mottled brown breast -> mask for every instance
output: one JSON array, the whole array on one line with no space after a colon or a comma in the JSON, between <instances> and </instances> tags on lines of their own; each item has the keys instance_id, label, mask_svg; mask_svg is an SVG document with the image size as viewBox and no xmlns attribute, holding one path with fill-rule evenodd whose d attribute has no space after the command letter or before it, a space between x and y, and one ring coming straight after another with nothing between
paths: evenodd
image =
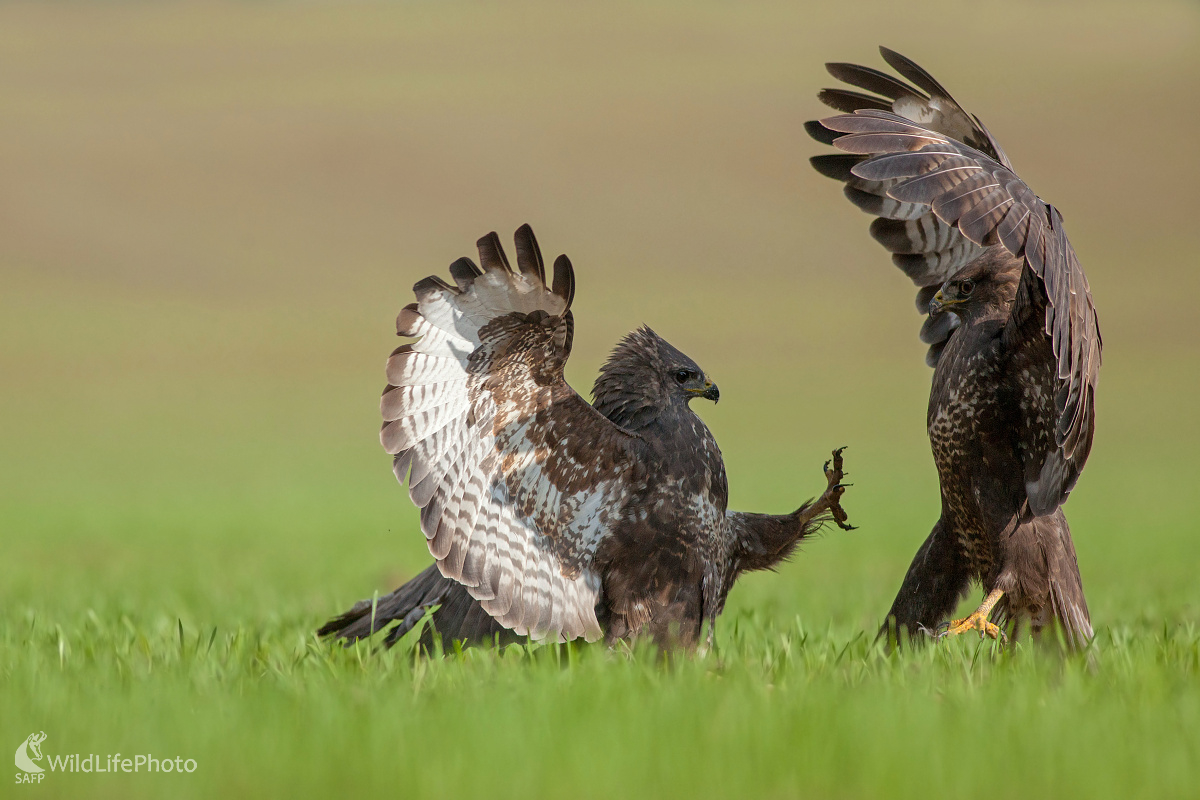
<instances>
[{"instance_id":1,"label":"mottled brown breast","mask_svg":"<svg viewBox=\"0 0 1200 800\"><path fill-rule=\"evenodd\" d=\"M986 479L989 433L1004 424L1002 399L996 390L999 370L993 347L978 347L981 332L967 329L956 332L943 352L935 373L927 421L931 445L940 480L944 519L955 535L975 574L982 576L992 568L996 560L988 516L982 507L978 481Z\"/></svg>"},{"instance_id":2,"label":"mottled brown breast","mask_svg":"<svg viewBox=\"0 0 1200 800\"><path fill-rule=\"evenodd\" d=\"M708 428L690 410L678 415L669 415L642 432L651 444L648 469L657 479L647 484L645 493L629 504L629 512L597 555L597 562L605 566L603 599L607 607L603 622L612 640L648 633L661 644L694 644L702 626L706 595L712 594L715 601L719 587L707 588L714 576L725 575L730 555L723 524L727 500L727 482L720 452Z\"/></svg>"}]
</instances>

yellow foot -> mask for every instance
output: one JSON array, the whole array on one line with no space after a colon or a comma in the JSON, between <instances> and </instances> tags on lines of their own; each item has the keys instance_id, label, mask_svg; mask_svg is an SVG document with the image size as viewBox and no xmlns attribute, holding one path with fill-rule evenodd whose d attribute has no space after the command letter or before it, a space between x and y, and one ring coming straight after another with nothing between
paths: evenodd
<instances>
[{"instance_id":1,"label":"yellow foot","mask_svg":"<svg viewBox=\"0 0 1200 800\"><path fill-rule=\"evenodd\" d=\"M1007 641L1007 637L999 627L986 619L1004 594L1002 590L994 589L985 599L978 609L965 618L953 621L943 630L938 634L938 638L974 631L980 632L981 638L985 636L1002 641Z\"/></svg>"},{"instance_id":2,"label":"yellow foot","mask_svg":"<svg viewBox=\"0 0 1200 800\"><path fill-rule=\"evenodd\" d=\"M951 622L947 628L938 636L941 637L958 635L972 631L979 631L982 639L985 636L1002 641L1007 641L1006 634L995 624L988 621L985 614L981 614L977 611L965 618Z\"/></svg>"}]
</instances>

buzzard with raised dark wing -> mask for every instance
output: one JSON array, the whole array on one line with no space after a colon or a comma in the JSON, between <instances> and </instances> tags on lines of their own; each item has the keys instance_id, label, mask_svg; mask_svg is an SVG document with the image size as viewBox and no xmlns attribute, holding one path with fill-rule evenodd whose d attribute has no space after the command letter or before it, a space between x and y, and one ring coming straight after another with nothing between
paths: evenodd
<instances>
[{"instance_id":1,"label":"buzzard with raised dark wing","mask_svg":"<svg viewBox=\"0 0 1200 800\"><path fill-rule=\"evenodd\" d=\"M989 131L924 70L898 53L880 48L885 61L909 82L871 68L840 62L826 65L831 75L855 88L824 89L819 99L844 114L806 125L811 136L843 152L813 157L816 170L845 183L845 194L855 206L875 216L870 234L893 253L893 262L918 285L917 308L927 316L920 332L934 370L927 424L941 485L942 515L911 565L887 618L906 633L938 629L975 580L982 584L987 597L973 614L948 625L950 635L975 629L992 636L1015 635L1022 619L1037 633L1056 620L1071 646L1083 646L1093 635L1070 532L1061 507L1084 468L1094 436L1094 398L1102 347L1096 312L1082 267L1065 234L1061 214L1026 187Z\"/></svg>"},{"instance_id":2,"label":"buzzard with raised dark wing","mask_svg":"<svg viewBox=\"0 0 1200 800\"><path fill-rule=\"evenodd\" d=\"M396 350L388 360L381 440L420 515L420 525L436 563L386 597L362 602L321 628L320 634L355 640L390 626L385 642L392 644L433 611L420 642L429 647L436 632L446 642L616 640L649 634L661 645L695 646L707 621L708 636L739 573L775 566L828 519L849 528L839 502L843 492L840 450L826 466L827 487L818 499L782 516L727 511L727 483L722 457L712 434L688 404L695 399L718 400L718 389L697 364L645 326L620 341L596 380L590 405L565 383L564 369L573 340L574 272L565 255L554 262L550 284L532 230L525 225L516 232L517 271L512 270L495 232L479 240L480 266L465 257L449 266L454 285L432 276L413 287L418 301L400 311L398 335L419 339Z\"/></svg>"}]
</instances>

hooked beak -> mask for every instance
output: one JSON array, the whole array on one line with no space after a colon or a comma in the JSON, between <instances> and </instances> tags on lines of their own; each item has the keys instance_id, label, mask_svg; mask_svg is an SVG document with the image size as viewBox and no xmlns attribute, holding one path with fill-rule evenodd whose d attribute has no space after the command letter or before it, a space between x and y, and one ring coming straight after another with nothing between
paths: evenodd
<instances>
[{"instance_id":1,"label":"hooked beak","mask_svg":"<svg viewBox=\"0 0 1200 800\"><path fill-rule=\"evenodd\" d=\"M961 304L962 300L948 300L940 289L934 296L929 304L928 311L931 316L937 315L951 307Z\"/></svg>"},{"instance_id":2,"label":"hooked beak","mask_svg":"<svg viewBox=\"0 0 1200 800\"><path fill-rule=\"evenodd\" d=\"M692 388L688 390L691 394L717 403L719 400L719 390L715 383L709 380L706 380L703 388Z\"/></svg>"}]
</instances>

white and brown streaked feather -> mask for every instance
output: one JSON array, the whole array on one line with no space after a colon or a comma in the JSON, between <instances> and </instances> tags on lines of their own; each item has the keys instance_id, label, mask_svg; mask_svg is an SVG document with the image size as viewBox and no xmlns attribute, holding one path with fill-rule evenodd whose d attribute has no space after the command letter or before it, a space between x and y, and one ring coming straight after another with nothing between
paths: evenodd
<instances>
[{"instance_id":1,"label":"white and brown streaked feather","mask_svg":"<svg viewBox=\"0 0 1200 800\"><path fill-rule=\"evenodd\" d=\"M594 615L601 580L591 567L599 542L611 533L615 515L629 495L627 482L636 469L638 439L602 417L566 384L562 373L571 345L573 274L565 257L555 262L553 288L546 286L544 265L531 231L525 225L517 234L518 271L512 271L494 233L478 242L482 269L464 258L450 268L455 285L430 277L415 285L418 301L400 312L397 333L421 338L398 349L388 361L388 386L381 401L383 446L395 456L397 478L408 477L410 497L421 510L421 526L442 575L458 582L504 627L539 640L597 639L603 634Z\"/></svg>"}]
</instances>

